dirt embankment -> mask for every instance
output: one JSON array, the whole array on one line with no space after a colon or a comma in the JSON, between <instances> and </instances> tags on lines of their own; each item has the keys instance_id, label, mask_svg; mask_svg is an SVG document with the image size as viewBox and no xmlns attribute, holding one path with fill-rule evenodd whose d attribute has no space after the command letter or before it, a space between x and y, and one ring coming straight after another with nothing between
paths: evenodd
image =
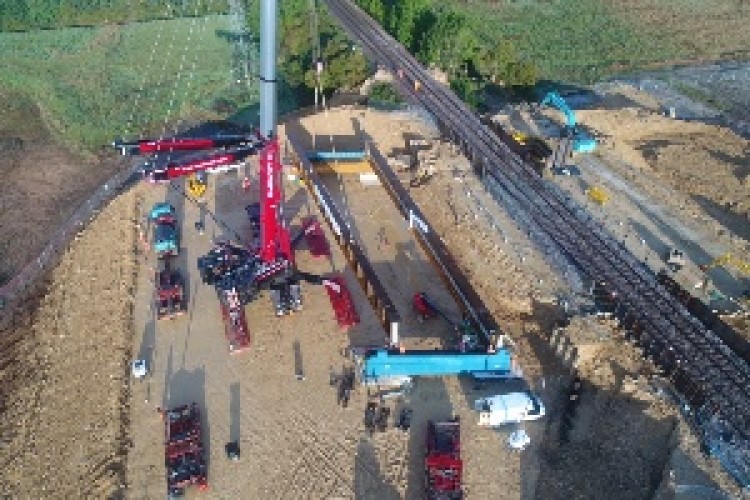
<instances>
[{"instance_id":1,"label":"dirt embankment","mask_svg":"<svg viewBox=\"0 0 750 500\"><path fill-rule=\"evenodd\" d=\"M3 180L3 188L0 194L0 266L0 285L11 279L49 240L54 231L90 194L93 190L124 165L124 160L117 158L113 151L95 160L83 160L56 143L50 134L39 109L33 102L14 94L0 92L0 176Z\"/></svg>"},{"instance_id":2,"label":"dirt embankment","mask_svg":"<svg viewBox=\"0 0 750 500\"><path fill-rule=\"evenodd\" d=\"M0 449L0 494L14 498L101 498L117 496L124 477L124 462L128 446L129 366L132 332L132 304L136 272L134 248L137 240L133 222L136 218L136 190L118 197L75 240L57 268L52 273L36 304L29 303L10 327L1 332L0 383L3 404L0 415L3 445Z\"/></svg>"},{"instance_id":3,"label":"dirt embankment","mask_svg":"<svg viewBox=\"0 0 750 500\"><path fill-rule=\"evenodd\" d=\"M648 194L655 194L652 176L665 185L686 197L686 202L675 200L677 205L685 204L694 213L705 212L736 236L750 241L750 142L728 129L716 125L672 119L657 113L658 108L648 101L641 93L624 86L614 96L631 101L632 105L621 109L579 111L582 122L612 138L602 146L599 154L624 161L640 169L644 174L627 179ZM617 160L610 163L617 171Z\"/></svg>"}]
</instances>

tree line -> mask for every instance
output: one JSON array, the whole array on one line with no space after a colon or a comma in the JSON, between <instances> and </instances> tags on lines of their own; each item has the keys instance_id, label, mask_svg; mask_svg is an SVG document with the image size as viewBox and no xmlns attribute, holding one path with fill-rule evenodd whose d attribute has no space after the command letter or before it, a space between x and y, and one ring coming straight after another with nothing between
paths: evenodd
<instances>
[{"instance_id":1,"label":"tree line","mask_svg":"<svg viewBox=\"0 0 750 500\"><path fill-rule=\"evenodd\" d=\"M466 16L456 9L448 6L437 7L429 0L357 0L358 4L387 31L401 43L425 65L437 67L446 72L454 90L470 104L476 105L479 91L487 85L492 84L503 87L530 88L536 84L538 77L536 65L531 61L524 59L510 41L487 41L479 38Z\"/></svg>"}]
</instances>

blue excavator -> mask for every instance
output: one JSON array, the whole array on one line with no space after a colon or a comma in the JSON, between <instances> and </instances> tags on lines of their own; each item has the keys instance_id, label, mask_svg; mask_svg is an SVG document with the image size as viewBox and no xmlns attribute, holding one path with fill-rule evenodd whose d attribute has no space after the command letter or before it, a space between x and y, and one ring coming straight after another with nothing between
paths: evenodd
<instances>
[{"instance_id":1,"label":"blue excavator","mask_svg":"<svg viewBox=\"0 0 750 500\"><path fill-rule=\"evenodd\" d=\"M593 152L596 148L597 140L578 127L574 111L570 108L564 99L556 91L551 91L545 95L544 99L540 103L542 106L549 105L553 106L565 114L566 119L566 123L564 131L565 137L570 137L572 140L572 148L573 152Z\"/></svg>"}]
</instances>

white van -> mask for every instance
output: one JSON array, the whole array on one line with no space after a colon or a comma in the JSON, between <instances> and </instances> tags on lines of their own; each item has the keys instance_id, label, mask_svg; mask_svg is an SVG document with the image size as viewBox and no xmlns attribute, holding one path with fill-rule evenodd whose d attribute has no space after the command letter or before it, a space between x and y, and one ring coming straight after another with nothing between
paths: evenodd
<instances>
[{"instance_id":1,"label":"white van","mask_svg":"<svg viewBox=\"0 0 750 500\"><path fill-rule=\"evenodd\" d=\"M479 426L493 427L508 423L515 423L523 421L535 420L539 419L545 415L545 409L540 399L529 391L524 391L478 399L475 403L475 410L479 412Z\"/></svg>"}]
</instances>

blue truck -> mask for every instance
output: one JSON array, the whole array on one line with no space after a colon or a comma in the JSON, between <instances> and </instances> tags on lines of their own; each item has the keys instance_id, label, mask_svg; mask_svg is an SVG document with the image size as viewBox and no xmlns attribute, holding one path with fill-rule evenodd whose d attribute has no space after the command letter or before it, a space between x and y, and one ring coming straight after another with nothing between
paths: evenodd
<instances>
[{"instance_id":1,"label":"blue truck","mask_svg":"<svg viewBox=\"0 0 750 500\"><path fill-rule=\"evenodd\" d=\"M161 258L168 256L177 256L179 252L179 233L177 227L176 212L173 206L169 203L159 202L154 205L150 211L149 218L153 227L153 248L158 257Z\"/></svg>"}]
</instances>

